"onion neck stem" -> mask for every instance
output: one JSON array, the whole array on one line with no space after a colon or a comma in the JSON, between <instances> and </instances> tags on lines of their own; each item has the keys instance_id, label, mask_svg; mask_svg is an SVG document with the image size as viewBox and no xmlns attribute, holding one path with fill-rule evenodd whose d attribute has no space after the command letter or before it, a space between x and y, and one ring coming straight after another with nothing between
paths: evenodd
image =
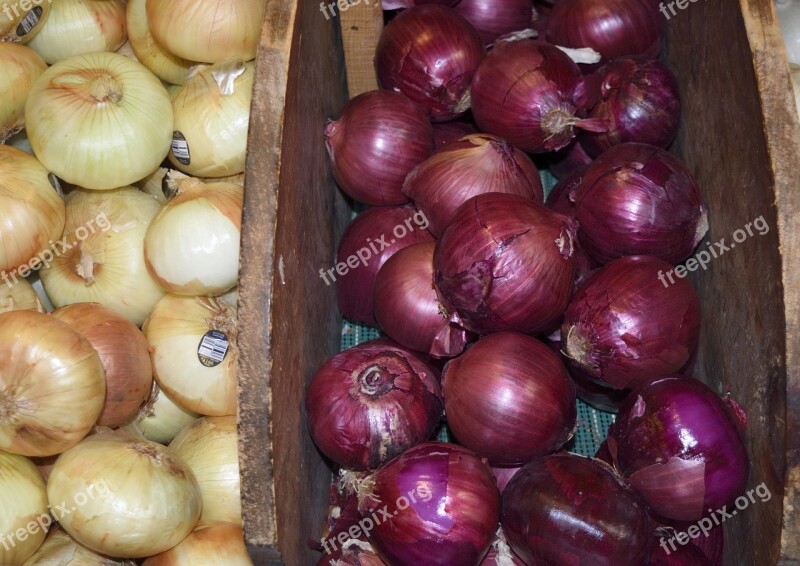
<instances>
[{"instance_id":1,"label":"onion neck stem","mask_svg":"<svg viewBox=\"0 0 800 566\"><path fill-rule=\"evenodd\" d=\"M90 285L94 283L94 260L91 254L83 248L81 248L79 261L75 268L77 275L84 279L87 285Z\"/></svg>"},{"instance_id":2,"label":"onion neck stem","mask_svg":"<svg viewBox=\"0 0 800 566\"><path fill-rule=\"evenodd\" d=\"M108 75L101 75L91 81L90 88L90 95L98 102L110 102L116 104L122 100L122 93L118 83L115 79Z\"/></svg>"},{"instance_id":3,"label":"onion neck stem","mask_svg":"<svg viewBox=\"0 0 800 566\"><path fill-rule=\"evenodd\" d=\"M372 364L365 369L359 374L359 381L361 392L367 395L374 396L382 395L391 390L393 386L393 380L391 374L384 368L376 364Z\"/></svg>"},{"instance_id":4,"label":"onion neck stem","mask_svg":"<svg viewBox=\"0 0 800 566\"><path fill-rule=\"evenodd\" d=\"M549 112L542 118L541 125L543 130L547 135L547 140L561 134L573 126L577 121L574 116L560 109L554 109Z\"/></svg>"}]
</instances>

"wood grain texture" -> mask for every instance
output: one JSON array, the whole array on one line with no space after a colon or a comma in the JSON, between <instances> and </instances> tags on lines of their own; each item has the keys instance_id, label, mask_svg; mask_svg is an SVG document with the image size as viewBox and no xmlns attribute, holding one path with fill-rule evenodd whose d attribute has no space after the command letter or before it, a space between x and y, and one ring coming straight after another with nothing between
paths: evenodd
<instances>
[{"instance_id":1,"label":"wood grain texture","mask_svg":"<svg viewBox=\"0 0 800 566\"><path fill-rule=\"evenodd\" d=\"M769 0L709 0L693 3L668 21L668 61L678 77L683 103L683 123L674 148L697 176L709 204L710 221L709 242L724 240L729 246L738 230L762 216L770 230L763 236L751 225L753 234L710 263L709 269L693 279L703 302L704 319L697 373L720 393L729 392L746 410L749 417L746 438L751 461L749 488L765 483L773 497L766 503L758 499L726 523L726 564L800 564L797 506L799 386L798 363L798 283L800 279L800 233L793 224L800 207L795 164L800 163L800 137L790 95L788 69Z\"/></svg>"},{"instance_id":2,"label":"wood grain texture","mask_svg":"<svg viewBox=\"0 0 800 566\"><path fill-rule=\"evenodd\" d=\"M383 14L380 0L354 0L359 3L354 3L345 11L337 12L341 22L344 50L347 72L348 91L351 98L362 93L377 89L378 85L373 62L375 49L381 32L383 28Z\"/></svg>"},{"instance_id":3,"label":"wood grain texture","mask_svg":"<svg viewBox=\"0 0 800 566\"><path fill-rule=\"evenodd\" d=\"M308 539L318 539L327 506L330 472L317 452L306 429L303 402L305 386L324 359L338 350L340 328L333 288L327 287L318 276L318 269L332 265L337 242L348 213L330 175L322 132L325 119L337 115L345 100L344 66L338 22L328 21L309 4L288 0L270 0L259 48L248 145L239 296L239 438L245 539L255 564L314 564L318 556L309 549Z\"/></svg>"}]
</instances>

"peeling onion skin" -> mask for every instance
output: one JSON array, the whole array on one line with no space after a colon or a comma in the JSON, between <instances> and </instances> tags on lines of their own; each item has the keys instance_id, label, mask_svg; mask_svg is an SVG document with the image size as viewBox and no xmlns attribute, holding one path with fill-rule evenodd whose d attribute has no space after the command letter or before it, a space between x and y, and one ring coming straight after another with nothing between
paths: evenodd
<instances>
[{"instance_id":1,"label":"peeling onion skin","mask_svg":"<svg viewBox=\"0 0 800 566\"><path fill-rule=\"evenodd\" d=\"M675 374L646 383L631 393L622 406L609 435L608 446L617 467L631 485L654 511L667 518L685 521L697 521L710 509L718 509L726 505L731 507L734 501L746 488L749 469L748 455L733 415L714 391L698 380Z\"/></svg>"},{"instance_id":2,"label":"peeling onion skin","mask_svg":"<svg viewBox=\"0 0 800 566\"><path fill-rule=\"evenodd\" d=\"M594 566L639 566L646 564L652 542L652 526L644 505L636 495L610 467L599 461L567 453L560 453L530 462L514 475L503 493L502 528L511 547L527 564L584 564Z\"/></svg>"},{"instance_id":3,"label":"peeling onion skin","mask_svg":"<svg viewBox=\"0 0 800 566\"><path fill-rule=\"evenodd\" d=\"M603 385L618 389L628 389L653 378L679 372L691 359L697 348L700 333L701 315L699 298L687 279L676 279L673 285L664 286L659 278L659 272L665 272L671 268L669 264L651 256L630 256L613 261L591 276L576 293L566 311L561 331L562 349L570 367L576 368L585 376Z\"/></svg>"},{"instance_id":4,"label":"peeling onion skin","mask_svg":"<svg viewBox=\"0 0 800 566\"><path fill-rule=\"evenodd\" d=\"M385 338L360 344L332 357L318 370L307 389L305 403L310 433L315 443L326 456L341 466L357 470L374 469L408 449L428 439L442 416L443 404L438 373L418 355Z\"/></svg>"}]
</instances>

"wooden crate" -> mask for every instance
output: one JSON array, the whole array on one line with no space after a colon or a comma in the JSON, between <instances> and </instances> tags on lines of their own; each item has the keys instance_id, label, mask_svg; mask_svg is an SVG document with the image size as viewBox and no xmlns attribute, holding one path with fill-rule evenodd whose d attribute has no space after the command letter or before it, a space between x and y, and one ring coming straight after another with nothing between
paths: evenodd
<instances>
[{"instance_id":1,"label":"wooden crate","mask_svg":"<svg viewBox=\"0 0 800 566\"><path fill-rule=\"evenodd\" d=\"M769 502L754 504L726 523L726 565L800 565L800 340L798 290L800 279L800 230L793 225L800 208L799 176L792 173L800 161L800 128L790 89L788 67L770 0L693 0L669 20L666 58L678 77L684 102L684 119L674 150L698 177L710 209L709 241L730 240L734 231L762 215L771 229L767 235L752 237L714 261L694 281L703 301L705 317L697 375L722 393L729 391L748 411L747 442L751 459L751 487L764 482L773 496ZM321 362L338 349L340 327L333 290L320 280L318 270L333 265L336 242L350 212L332 182L322 136L324 119L337 115L346 98L346 84L353 95L372 88L371 50L382 24L380 10L365 0L327 19L315 2L271 0L259 50L248 156L240 292L240 440L246 541L256 564L312 565L319 557L308 548L308 539L318 538L326 507L330 472L307 434L302 406L304 388Z\"/></svg>"}]
</instances>

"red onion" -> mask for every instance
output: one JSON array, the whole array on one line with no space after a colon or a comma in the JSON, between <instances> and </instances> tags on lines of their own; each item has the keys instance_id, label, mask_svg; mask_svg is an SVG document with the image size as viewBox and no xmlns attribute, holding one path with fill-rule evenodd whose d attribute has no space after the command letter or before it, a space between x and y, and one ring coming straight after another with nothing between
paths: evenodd
<instances>
[{"instance_id":1,"label":"red onion","mask_svg":"<svg viewBox=\"0 0 800 566\"><path fill-rule=\"evenodd\" d=\"M599 100L587 117L607 121L609 126L607 132L583 132L580 143L589 155L595 157L610 147L627 142L636 142L649 144L664 148L668 147L677 133L681 111L680 99L677 81L671 71L662 63L656 60L630 57L613 60L595 73L599 92Z\"/></svg>"},{"instance_id":2,"label":"red onion","mask_svg":"<svg viewBox=\"0 0 800 566\"><path fill-rule=\"evenodd\" d=\"M502 529L498 529L498 533L493 542L486 557L480 562L480 566L525 566L525 563L512 551L505 538Z\"/></svg>"},{"instance_id":3,"label":"red onion","mask_svg":"<svg viewBox=\"0 0 800 566\"><path fill-rule=\"evenodd\" d=\"M510 546L528 564L615 566L640 566L646 563L652 540L652 527L644 505L607 464L565 452L529 462L512 478L503 494L502 527Z\"/></svg>"},{"instance_id":4,"label":"red onion","mask_svg":"<svg viewBox=\"0 0 800 566\"><path fill-rule=\"evenodd\" d=\"M611 466L613 466L613 459L608 448L607 440L604 440L600 445L597 451L594 456L594 458L602 461Z\"/></svg>"},{"instance_id":5,"label":"red onion","mask_svg":"<svg viewBox=\"0 0 800 566\"><path fill-rule=\"evenodd\" d=\"M496 479L497 485L501 493L505 490L505 488L510 480L521 467L493 467L492 471Z\"/></svg>"},{"instance_id":6,"label":"red onion","mask_svg":"<svg viewBox=\"0 0 800 566\"><path fill-rule=\"evenodd\" d=\"M664 26L664 19L652 3L641 0L559 0L554 6L549 18L547 33L547 40L554 44L575 48L590 47L599 52L606 61L626 55L642 55L653 58L659 54Z\"/></svg>"},{"instance_id":7,"label":"red onion","mask_svg":"<svg viewBox=\"0 0 800 566\"><path fill-rule=\"evenodd\" d=\"M672 520L650 513L658 527L656 533L660 539L665 539L666 549L673 551L673 546L680 549L682 541L690 541L685 545L695 547L701 551L708 561L700 564L711 566L722 566L724 550L724 529L722 525L717 525L712 515L706 515L697 522L689 522ZM677 533L686 533L687 536L680 535ZM658 539L658 544L664 548Z\"/></svg>"},{"instance_id":8,"label":"red onion","mask_svg":"<svg viewBox=\"0 0 800 566\"><path fill-rule=\"evenodd\" d=\"M474 74L485 53L480 36L473 26L452 8L438 5L425 5L409 8L390 21L379 38L376 50L375 65L379 83L382 88L401 92L428 110L434 123L455 118L469 109L469 89Z\"/></svg>"},{"instance_id":9,"label":"red onion","mask_svg":"<svg viewBox=\"0 0 800 566\"><path fill-rule=\"evenodd\" d=\"M583 78L576 64L562 51L554 46L538 40L522 40L497 45L482 62L475 75L472 85L472 103L473 115L480 130L500 136L525 151L535 153L551 152L566 147L575 137L574 127L593 129L605 127L595 121L579 119L584 113L586 101Z\"/></svg>"},{"instance_id":10,"label":"red onion","mask_svg":"<svg viewBox=\"0 0 800 566\"><path fill-rule=\"evenodd\" d=\"M489 467L470 451L460 446L438 442L429 442L413 447L376 471L373 495L362 499L362 513L376 524L371 539L379 554L387 563L432 566L445 566L477 564L486 553L498 528L500 496Z\"/></svg>"},{"instance_id":11,"label":"red onion","mask_svg":"<svg viewBox=\"0 0 800 566\"><path fill-rule=\"evenodd\" d=\"M322 541L328 543L323 545L320 541L316 540L311 541L311 548L331 554L337 539L343 533L347 533L350 528L361 520L357 490L359 484L370 472L356 472L340 469L338 479L331 484L329 499L329 510Z\"/></svg>"},{"instance_id":12,"label":"red onion","mask_svg":"<svg viewBox=\"0 0 800 566\"><path fill-rule=\"evenodd\" d=\"M455 10L467 19L478 31L484 43L491 44L502 35L512 32L530 28L534 17L534 12L531 0L460 0L455 6Z\"/></svg>"},{"instance_id":13,"label":"red onion","mask_svg":"<svg viewBox=\"0 0 800 566\"><path fill-rule=\"evenodd\" d=\"M439 123L433 124L433 128L435 145L437 149L459 140L463 137L470 134L478 132L473 125L467 122L459 121Z\"/></svg>"},{"instance_id":14,"label":"red onion","mask_svg":"<svg viewBox=\"0 0 800 566\"><path fill-rule=\"evenodd\" d=\"M710 509L715 511L725 506L732 506L736 498L744 492L748 476L749 465L747 453L733 416L714 391L700 381L682 376L669 376L647 383L633 391L623 404L609 436L609 449L618 468L631 485L655 512L669 518L686 521L697 521Z\"/></svg>"},{"instance_id":15,"label":"red onion","mask_svg":"<svg viewBox=\"0 0 800 566\"><path fill-rule=\"evenodd\" d=\"M410 170L430 155L433 149L433 133L431 125L424 111L410 100L400 94L390 91L373 91L358 95L346 104L339 119L327 122L325 128L326 146L332 162L335 180L343 191L351 197L366 204L383 206L403 204L407 199L400 191L403 181Z\"/></svg>"},{"instance_id":16,"label":"red onion","mask_svg":"<svg viewBox=\"0 0 800 566\"><path fill-rule=\"evenodd\" d=\"M452 357L461 353L466 345L472 338L462 327L449 321L442 314L442 308L433 285L433 268L434 242L426 242L407 247L394 254L379 271L374 288L374 312L381 329L391 338L403 346L438 357Z\"/></svg>"},{"instance_id":17,"label":"red onion","mask_svg":"<svg viewBox=\"0 0 800 566\"><path fill-rule=\"evenodd\" d=\"M690 543L683 545L673 542L674 548L667 543L667 538L655 537L655 547L651 554L648 566L713 566L712 564L702 551L696 546Z\"/></svg>"},{"instance_id":18,"label":"red onion","mask_svg":"<svg viewBox=\"0 0 800 566\"><path fill-rule=\"evenodd\" d=\"M461 0L383 0L381 5L383 10L388 10L405 9L420 5L431 4L439 4L449 6L453 6Z\"/></svg>"},{"instance_id":19,"label":"red onion","mask_svg":"<svg viewBox=\"0 0 800 566\"><path fill-rule=\"evenodd\" d=\"M519 195L541 203L543 199L543 190L538 171L529 157L522 151L512 146L506 141L488 134L473 134L451 143L439 150L415 168L406 179L402 190L430 220L429 230L436 236L440 236L455 218L456 209L468 199L478 194L496 192Z\"/></svg>"},{"instance_id":20,"label":"red onion","mask_svg":"<svg viewBox=\"0 0 800 566\"><path fill-rule=\"evenodd\" d=\"M346 228L339 244L337 256L337 265L332 269L320 271L320 276L328 285L335 281L339 308L343 316L350 320L370 325L376 324L373 311L373 296L374 282L381 267L394 253L408 246L423 242L433 242L435 238L426 230L428 223L427 218L411 205L394 207L381 207L368 209L358 215ZM335 267L342 267L337 273Z\"/></svg>"},{"instance_id":21,"label":"red onion","mask_svg":"<svg viewBox=\"0 0 800 566\"><path fill-rule=\"evenodd\" d=\"M481 333L509 330L532 333L548 330L560 319L571 295L574 276L573 242L575 233L573 221L523 197L499 193L488 193L471 198L457 210L457 217L437 243L434 257L435 281L442 303L451 313L455 312L466 329Z\"/></svg>"},{"instance_id":22,"label":"red onion","mask_svg":"<svg viewBox=\"0 0 800 566\"><path fill-rule=\"evenodd\" d=\"M480 456L487 458L492 466L517 466L560 449L571 437L576 423L575 387L558 355L545 345L534 338L515 332L500 332L482 338L463 354L446 365L442 378L448 427L459 442Z\"/></svg>"},{"instance_id":23,"label":"red onion","mask_svg":"<svg viewBox=\"0 0 800 566\"><path fill-rule=\"evenodd\" d=\"M409 448L427 439L438 423L442 413L442 399L437 373L415 354L385 339L367 342L353 347L330 358L316 373L308 387L305 402L311 436L322 452L339 465L358 470L373 469Z\"/></svg>"},{"instance_id":24,"label":"red onion","mask_svg":"<svg viewBox=\"0 0 800 566\"><path fill-rule=\"evenodd\" d=\"M651 256L630 256L613 261L598 271L577 291L565 313L561 336L562 349L571 367L577 368L599 383L618 389L626 389L652 378L677 372L693 355L699 340L701 314L699 299L691 284L686 279L677 279L674 285L665 286L659 279L663 272L672 268L668 263Z\"/></svg>"},{"instance_id":25,"label":"red onion","mask_svg":"<svg viewBox=\"0 0 800 566\"><path fill-rule=\"evenodd\" d=\"M345 548L342 548L336 541L337 549L324 553L316 566L386 566L386 564L374 551L368 541L350 539L345 541ZM334 544L334 541L330 541L329 545Z\"/></svg>"},{"instance_id":26,"label":"red onion","mask_svg":"<svg viewBox=\"0 0 800 566\"><path fill-rule=\"evenodd\" d=\"M571 198L576 204L576 217L580 225L579 237L583 248L598 261L605 263L613 259L629 255L655 255L674 265L687 258L702 239L708 230L707 214L699 188L691 173L679 159L661 148L644 144L625 143L609 148L591 164Z\"/></svg>"},{"instance_id":27,"label":"red onion","mask_svg":"<svg viewBox=\"0 0 800 566\"><path fill-rule=\"evenodd\" d=\"M577 397L595 408L606 412L617 413L620 406L629 393L629 389L619 390L598 384L576 367L570 367L569 370L570 377L575 385Z\"/></svg>"},{"instance_id":28,"label":"red onion","mask_svg":"<svg viewBox=\"0 0 800 566\"><path fill-rule=\"evenodd\" d=\"M557 179L562 179L572 173L577 169L583 169L592 162L592 158L588 156L578 139L574 139L569 145L555 153L549 155L549 164L548 169Z\"/></svg>"}]
</instances>

